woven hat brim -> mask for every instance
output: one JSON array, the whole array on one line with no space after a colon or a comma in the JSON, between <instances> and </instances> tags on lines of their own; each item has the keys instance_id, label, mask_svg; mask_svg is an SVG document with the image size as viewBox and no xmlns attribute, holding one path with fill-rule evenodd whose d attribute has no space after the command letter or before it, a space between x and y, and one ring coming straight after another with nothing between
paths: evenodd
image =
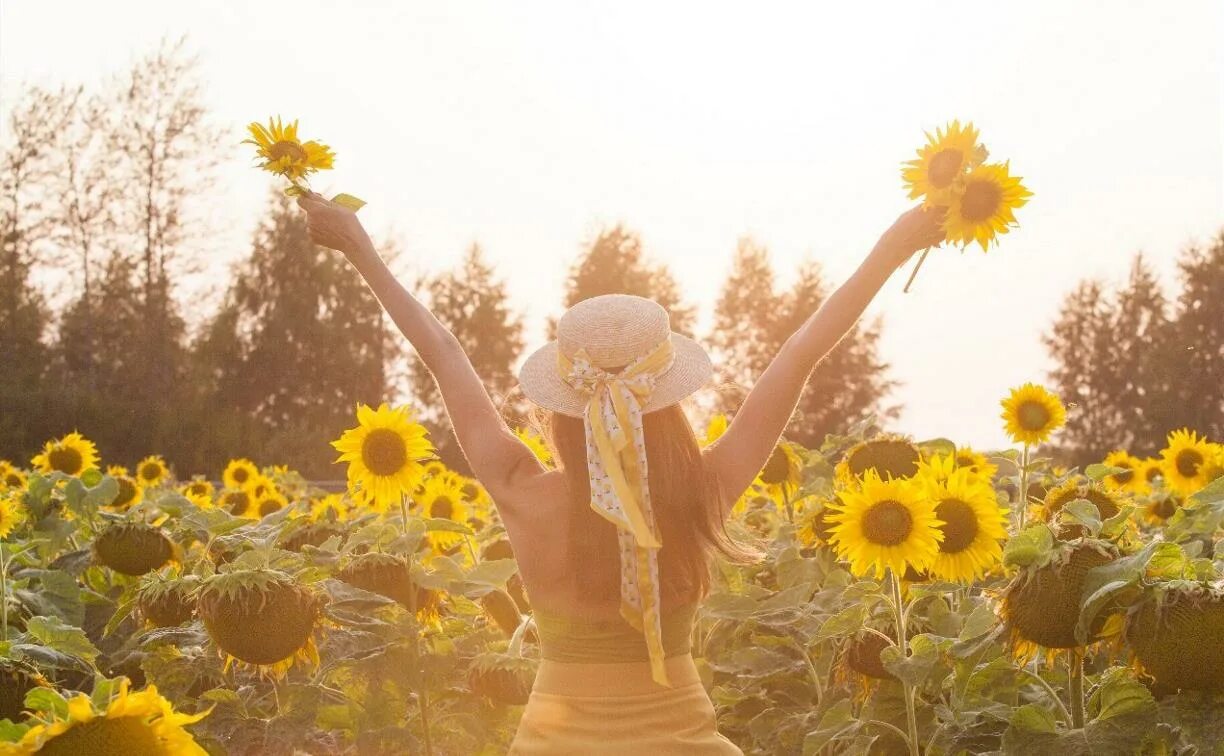
<instances>
[{"instance_id":1,"label":"woven hat brim","mask_svg":"<svg viewBox=\"0 0 1224 756\"><path fill-rule=\"evenodd\" d=\"M519 372L519 378L522 390L529 399L540 407L574 417L583 417L589 397L565 382L560 375L557 364L558 344L554 341L540 348L527 358ZM679 334L671 333L675 360L670 368L658 378L649 399L643 407L643 412L649 413L673 405L694 393L709 381L712 375L712 365L708 354L696 341Z\"/></svg>"}]
</instances>

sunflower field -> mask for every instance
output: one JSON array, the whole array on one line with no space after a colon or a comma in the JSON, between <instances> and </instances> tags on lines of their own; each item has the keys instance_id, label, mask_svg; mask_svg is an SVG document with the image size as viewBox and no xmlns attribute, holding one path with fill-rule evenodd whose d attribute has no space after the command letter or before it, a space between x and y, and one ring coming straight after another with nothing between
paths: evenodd
<instances>
[{"instance_id":1,"label":"sunflower field","mask_svg":"<svg viewBox=\"0 0 1224 756\"><path fill-rule=\"evenodd\" d=\"M714 588L699 612L692 648L725 734L751 754L1217 753L1224 736L1224 548L1224 446L1184 428L1170 433L1167 448L1147 459L1119 450L1083 470L1059 467L1042 450L1066 417L1058 397L1028 384L1004 399L1002 420L1017 448L984 452L943 439L917 441L865 424L810 450L783 441L733 511L729 531L762 553L749 564L716 562ZM482 487L433 459L431 442L407 409L359 407L358 424L333 443L348 467L347 490L325 492L289 469L236 458L213 478L178 479L158 455L127 468L100 460L92 442L76 433L51 441L27 462L0 462L0 754L492 754L505 752L532 684L538 653L530 603L493 503ZM548 466L549 448L529 429L519 435ZM715 444L727 421L714 417L704 441Z\"/></svg>"}]
</instances>

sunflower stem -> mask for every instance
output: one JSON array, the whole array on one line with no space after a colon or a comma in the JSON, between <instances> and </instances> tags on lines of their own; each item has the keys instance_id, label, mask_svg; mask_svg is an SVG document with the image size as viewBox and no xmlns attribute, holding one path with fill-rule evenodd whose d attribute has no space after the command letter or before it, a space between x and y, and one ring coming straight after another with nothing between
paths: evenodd
<instances>
[{"instance_id":1,"label":"sunflower stem","mask_svg":"<svg viewBox=\"0 0 1224 756\"><path fill-rule=\"evenodd\" d=\"M1019 512L1018 515L1018 526L1017 533L1023 531L1026 523L1026 517L1028 506L1028 470L1030 459L1030 447L1028 443L1025 443L1022 454L1019 484L1018 501Z\"/></svg>"},{"instance_id":2,"label":"sunflower stem","mask_svg":"<svg viewBox=\"0 0 1224 756\"><path fill-rule=\"evenodd\" d=\"M932 248L928 247L924 249L917 263L913 269L903 289L903 293L908 293L917 274Z\"/></svg>"},{"instance_id":3,"label":"sunflower stem","mask_svg":"<svg viewBox=\"0 0 1224 756\"><path fill-rule=\"evenodd\" d=\"M908 659L908 640L906 628L906 620L907 616L901 589L901 577L890 569L889 574L892 593L897 634L897 644L903 661ZM915 690L911 684L902 680L903 692L906 709L908 732L907 742L909 749L910 756L919 756L915 700Z\"/></svg>"},{"instance_id":4,"label":"sunflower stem","mask_svg":"<svg viewBox=\"0 0 1224 756\"><path fill-rule=\"evenodd\" d=\"M2 542L0 545L0 641L8 641L8 603L7 572L8 564L5 557L5 550Z\"/></svg>"},{"instance_id":5,"label":"sunflower stem","mask_svg":"<svg viewBox=\"0 0 1224 756\"><path fill-rule=\"evenodd\" d=\"M782 486L782 493L784 506L789 524L794 524L794 510L789 491L789 486L784 482Z\"/></svg>"},{"instance_id":6,"label":"sunflower stem","mask_svg":"<svg viewBox=\"0 0 1224 756\"><path fill-rule=\"evenodd\" d=\"M1068 649L1069 679L1069 691L1072 728L1081 730L1084 726L1083 664L1084 656L1079 648Z\"/></svg>"}]
</instances>

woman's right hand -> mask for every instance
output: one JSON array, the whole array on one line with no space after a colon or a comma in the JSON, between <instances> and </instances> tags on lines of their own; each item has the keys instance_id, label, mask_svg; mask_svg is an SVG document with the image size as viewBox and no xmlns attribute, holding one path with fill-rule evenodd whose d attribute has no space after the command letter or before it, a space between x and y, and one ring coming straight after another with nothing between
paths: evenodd
<instances>
[{"instance_id":1,"label":"woman's right hand","mask_svg":"<svg viewBox=\"0 0 1224 756\"><path fill-rule=\"evenodd\" d=\"M372 245L369 237L353 210L329 200L313 191L298 196L297 203L307 212L307 228L313 243L343 252L347 256Z\"/></svg>"},{"instance_id":2,"label":"woman's right hand","mask_svg":"<svg viewBox=\"0 0 1224 756\"><path fill-rule=\"evenodd\" d=\"M875 253L879 255L893 268L898 267L911 257L916 251L930 247L936 246L946 240L942 224L945 210L941 208L924 208L920 205L901 214L893 224L884 233L876 244Z\"/></svg>"}]
</instances>

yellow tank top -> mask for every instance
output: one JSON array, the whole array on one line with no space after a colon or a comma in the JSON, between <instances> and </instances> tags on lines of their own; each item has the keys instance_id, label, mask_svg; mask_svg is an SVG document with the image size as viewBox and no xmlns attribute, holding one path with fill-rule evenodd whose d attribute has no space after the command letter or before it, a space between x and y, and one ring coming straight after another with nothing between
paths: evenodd
<instances>
[{"instance_id":1,"label":"yellow tank top","mask_svg":"<svg viewBox=\"0 0 1224 756\"><path fill-rule=\"evenodd\" d=\"M542 658L558 662L575 663L650 661L643 634L622 619L596 620L570 618L535 610L534 617L540 641ZM672 607L661 617L662 643L666 657L681 656L691 651L691 637L696 604Z\"/></svg>"}]
</instances>

